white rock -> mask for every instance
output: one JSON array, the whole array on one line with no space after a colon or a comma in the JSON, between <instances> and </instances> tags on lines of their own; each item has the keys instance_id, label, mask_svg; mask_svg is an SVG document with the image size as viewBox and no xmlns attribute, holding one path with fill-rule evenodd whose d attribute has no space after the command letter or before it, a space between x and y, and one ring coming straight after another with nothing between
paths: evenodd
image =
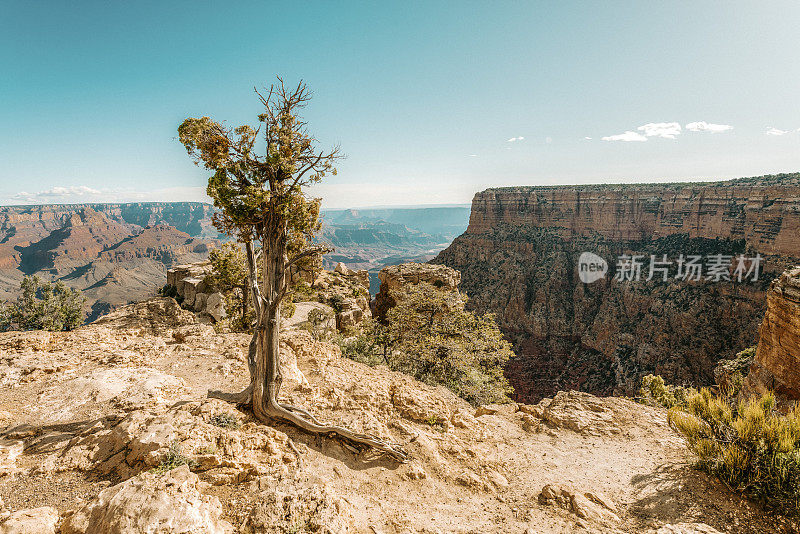
<instances>
[{"instance_id":1,"label":"white rock","mask_svg":"<svg viewBox=\"0 0 800 534\"><path fill-rule=\"evenodd\" d=\"M56 534L56 526L59 520L59 515L57 510L51 507L40 507L42 508L26 509L11 513L9 517L0 524L0 534Z\"/></svg>"},{"instance_id":2,"label":"white rock","mask_svg":"<svg viewBox=\"0 0 800 534\"><path fill-rule=\"evenodd\" d=\"M141 533L156 534L181 533L204 534L222 534L232 526L219 519L223 508L216 497L202 495L197 488L199 478L184 465L161 476L153 473L144 473L134 478L104 490L92 501L83 506L65 520L61 534L137 534Z\"/></svg>"},{"instance_id":3,"label":"white rock","mask_svg":"<svg viewBox=\"0 0 800 534\"><path fill-rule=\"evenodd\" d=\"M227 317L225 306L225 299L222 293L217 292L209 295L207 299L205 311L214 318L215 321L220 321Z\"/></svg>"},{"instance_id":4,"label":"white rock","mask_svg":"<svg viewBox=\"0 0 800 534\"><path fill-rule=\"evenodd\" d=\"M351 271L344 263L340 262L335 266L334 272L344 275L351 275Z\"/></svg>"}]
</instances>

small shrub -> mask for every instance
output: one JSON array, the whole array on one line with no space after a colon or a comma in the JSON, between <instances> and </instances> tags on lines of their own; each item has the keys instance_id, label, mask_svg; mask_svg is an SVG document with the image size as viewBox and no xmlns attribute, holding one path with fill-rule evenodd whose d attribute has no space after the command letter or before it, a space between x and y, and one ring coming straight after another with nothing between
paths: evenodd
<instances>
[{"instance_id":1,"label":"small shrub","mask_svg":"<svg viewBox=\"0 0 800 534\"><path fill-rule=\"evenodd\" d=\"M368 324L362 326L363 330L356 332L354 336L348 337L340 336L336 340L343 356L356 361L372 366L386 363L386 360L382 352L376 336L370 330Z\"/></svg>"},{"instance_id":2,"label":"small shrub","mask_svg":"<svg viewBox=\"0 0 800 534\"><path fill-rule=\"evenodd\" d=\"M316 293L308 283L304 281L299 281L293 288L291 295L291 300L294 302L309 302L315 300Z\"/></svg>"},{"instance_id":3,"label":"small shrub","mask_svg":"<svg viewBox=\"0 0 800 534\"><path fill-rule=\"evenodd\" d=\"M281 318L288 319L294 316L296 309L296 305L291 300L287 300L282 302L281 309Z\"/></svg>"},{"instance_id":4,"label":"small shrub","mask_svg":"<svg viewBox=\"0 0 800 534\"><path fill-rule=\"evenodd\" d=\"M158 290L159 295L167 297L176 298L178 294L176 285L167 284Z\"/></svg>"},{"instance_id":5,"label":"small shrub","mask_svg":"<svg viewBox=\"0 0 800 534\"><path fill-rule=\"evenodd\" d=\"M679 386L674 386L666 384L663 378L657 375L646 375L642 380L642 385L639 392L639 400L646 404L657 404L669 409L678 406L684 406L689 396L696 392L693 388L686 388Z\"/></svg>"},{"instance_id":6,"label":"small shrub","mask_svg":"<svg viewBox=\"0 0 800 534\"><path fill-rule=\"evenodd\" d=\"M238 420L235 416L225 413L220 413L215 415L210 419L210 423L216 426L228 429L234 430L239 428L240 424Z\"/></svg>"},{"instance_id":7,"label":"small shrub","mask_svg":"<svg viewBox=\"0 0 800 534\"><path fill-rule=\"evenodd\" d=\"M179 442L174 440L170 445L167 452L159 465L152 469L152 472L159 474L163 474L183 465L188 465L192 469L196 468L198 464L195 460L182 455Z\"/></svg>"},{"instance_id":8,"label":"small shrub","mask_svg":"<svg viewBox=\"0 0 800 534\"><path fill-rule=\"evenodd\" d=\"M690 448L697 456L697 466L707 472L716 476L731 488L746 494L764 503L768 508L779 509L790 515L797 515L800 510L800 408L796 404L785 416L776 410L774 393L769 392L759 397L737 402L731 397L713 394L710 390L704 388L689 395L684 405L671 408L668 415L669 424L686 437Z\"/></svg>"},{"instance_id":9,"label":"small shrub","mask_svg":"<svg viewBox=\"0 0 800 534\"><path fill-rule=\"evenodd\" d=\"M333 308L336 313L343 311L344 305L344 297L338 294L333 294L329 299L329 305Z\"/></svg>"},{"instance_id":10,"label":"small shrub","mask_svg":"<svg viewBox=\"0 0 800 534\"><path fill-rule=\"evenodd\" d=\"M315 308L310 310L307 317L308 328L307 329L311 333L315 340L319 341L324 339L328 336L330 328L329 327L330 322L333 318L333 316L329 310Z\"/></svg>"},{"instance_id":11,"label":"small shrub","mask_svg":"<svg viewBox=\"0 0 800 534\"><path fill-rule=\"evenodd\" d=\"M213 445L207 445L205 446L199 447L195 450L195 454L200 455L212 455L217 453L217 448Z\"/></svg>"},{"instance_id":12,"label":"small shrub","mask_svg":"<svg viewBox=\"0 0 800 534\"><path fill-rule=\"evenodd\" d=\"M434 428L440 431L444 431L444 423L437 416L431 416L425 420L425 423Z\"/></svg>"},{"instance_id":13,"label":"small shrub","mask_svg":"<svg viewBox=\"0 0 800 534\"><path fill-rule=\"evenodd\" d=\"M85 316L83 309L86 300L79 291L68 287L63 282L58 281L53 284L41 281L38 276L24 276L20 286L23 294L14 302L4 305L0 311L0 330L16 329L23 330L43 330L54 331L73 330L82 324Z\"/></svg>"}]
</instances>

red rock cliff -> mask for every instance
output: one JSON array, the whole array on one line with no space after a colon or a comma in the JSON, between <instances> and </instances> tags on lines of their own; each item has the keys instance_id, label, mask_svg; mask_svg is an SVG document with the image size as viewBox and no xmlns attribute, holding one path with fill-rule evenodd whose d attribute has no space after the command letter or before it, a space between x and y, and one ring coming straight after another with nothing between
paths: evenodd
<instances>
[{"instance_id":1,"label":"red rock cliff","mask_svg":"<svg viewBox=\"0 0 800 534\"><path fill-rule=\"evenodd\" d=\"M759 330L759 339L757 351L744 385L744 394L761 393L768 389L774 390L780 401L800 400L800 266L785 272L777 279L773 281L772 286L767 293L767 305L765 315Z\"/></svg>"},{"instance_id":2,"label":"red rock cliff","mask_svg":"<svg viewBox=\"0 0 800 534\"><path fill-rule=\"evenodd\" d=\"M639 184L618 186L522 187L491 189L475 194L467 233L481 233L500 225L529 225L557 230L564 237L599 235L607 239L621 241L647 240L675 234L684 234L690 237L744 239L748 246L765 254L796 255L800 252L800 183L791 178L779 185L763 179L703 184Z\"/></svg>"},{"instance_id":3,"label":"red rock cliff","mask_svg":"<svg viewBox=\"0 0 800 534\"><path fill-rule=\"evenodd\" d=\"M468 230L432 261L455 268L462 273L461 288L474 310L495 312L501 328L514 345L517 354L506 370L518 400L530 402L563 389L579 389L597 394L634 393L643 374L660 374L670 382L700 385L713 383L713 369L719 359L728 358L756 342L770 280L800 260L800 173L703 184L659 184L497 188L477 193L474 199ZM760 278L755 283L657 281L630 283L606 278L592 284L584 284L577 277L577 257L586 250L601 255L612 266L620 254L667 254L671 259L681 254L760 254L765 257Z\"/></svg>"}]
</instances>

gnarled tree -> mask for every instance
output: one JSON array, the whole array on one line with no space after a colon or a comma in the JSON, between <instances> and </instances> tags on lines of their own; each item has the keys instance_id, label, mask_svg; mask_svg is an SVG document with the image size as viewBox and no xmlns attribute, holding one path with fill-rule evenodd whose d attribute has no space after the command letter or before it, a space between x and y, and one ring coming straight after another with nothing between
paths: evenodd
<instances>
[{"instance_id":1,"label":"gnarled tree","mask_svg":"<svg viewBox=\"0 0 800 534\"><path fill-rule=\"evenodd\" d=\"M257 128L245 125L231 129L207 117L186 119L178 128L179 138L194 161L213 172L206 191L220 211L214 216L214 224L222 232L235 237L244 244L247 257L249 284L257 320L248 356L251 384L240 394L224 396L219 392L208 392L212 396L225 397L240 404L250 404L256 417L265 422L274 419L287 421L310 433L339 437L359 449L373 449L403 462L408 457L400 447L370 435L358 434L342 427L322 423L307 410L281 402L279 396L282 379L279 359L280 307L289 286L289 268L307 258L327 252L325 248L313 245L313 237L321 224L319 218L320 200L307 197L304 188L320 181L327 173L335 174L334 163L338 156L338 148L329 151L319 150L298 112L310 101L311 94L303 81L293 88L287 87L279 77L278 82L263 91L254 89L264 107Z\"/></svg>"}]
</instances>

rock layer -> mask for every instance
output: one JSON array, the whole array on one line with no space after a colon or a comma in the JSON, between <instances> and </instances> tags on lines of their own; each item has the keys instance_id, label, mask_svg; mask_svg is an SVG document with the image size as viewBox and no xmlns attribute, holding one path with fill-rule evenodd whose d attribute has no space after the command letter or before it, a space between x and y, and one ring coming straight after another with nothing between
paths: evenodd
<instances>
[{"instance_id":1,"label":"rock layer","mask_svg":"<svg viewBox=\"0 0 800 534\"><path fill-rule=\"evenodd\" d=\"M778 279L774 280L770 289L767 293L767 306L764 318L759 331L759 340L756 354L745 381L744 394L762 393L768 389L773 390L782 402L800 399L800 266L783 273Z\"/></svg>"},{"instance_id":2,"label":"rock layer","mask_svg":"<svg viewBox=\"0 0 800 534\"><path fill-rule=\"evenodd\" d=\"M534 402L568 388L599 394L634 393L643 374L661 374L668 382L701 385L714 383L713 370L719 359L733 357L744 348L755 345L765 307L764 296L770 281L800 256L800 175L784 175L706 184L652 184L617 186L526 187L491 189L476 194L468 230L432 261L461 271L461 290L468 295L473 310L496 313L499 326L513 343L517 357L510 361L506 372L519 401ZM673 279L646 281L647 263L640 282L613 281L613 273L590 285L580 282L576 260L586 250L600 256L613 268L620 254L666 255L674 261L680 254L763 256L759 280L686 282Z\"/></svg>"}]
</instances>

